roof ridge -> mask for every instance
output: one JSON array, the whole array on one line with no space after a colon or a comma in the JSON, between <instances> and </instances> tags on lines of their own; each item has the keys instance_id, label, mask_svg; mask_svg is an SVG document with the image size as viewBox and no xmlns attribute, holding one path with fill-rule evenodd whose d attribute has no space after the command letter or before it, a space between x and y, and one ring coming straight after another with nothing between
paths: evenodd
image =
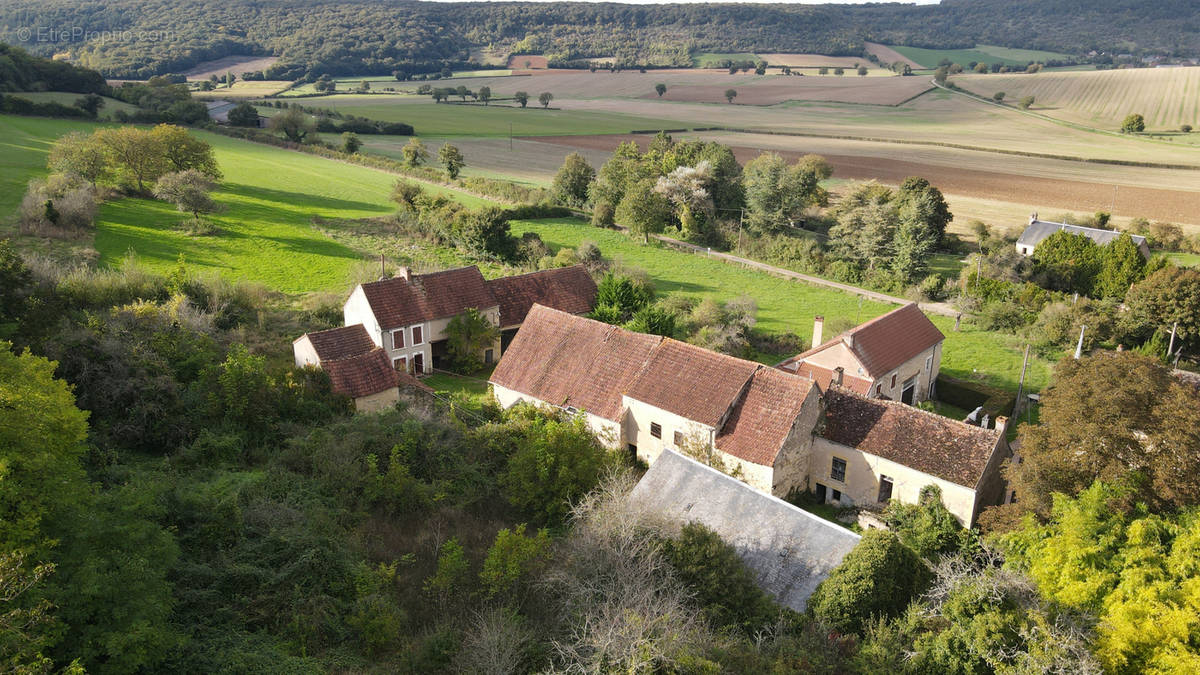
<instances>
[{"instance_id":1,"label":"roof ridge","mask_svg":"<svg viewBox=\"0 0 1200 675\"><path fill-rule=\"evenodd\" d=\"M912 411L929 416L941 422L955 424L967 429L984 432L991 434L997 434L1002 430L993 428L988 429L974 425L949 417L892 399L876 398L867 397L842 386L831 383L829 389L839 394L857 398L872 404L880 404L885 406L900 407L908 411Z\"/></svg>"}]
</instances>

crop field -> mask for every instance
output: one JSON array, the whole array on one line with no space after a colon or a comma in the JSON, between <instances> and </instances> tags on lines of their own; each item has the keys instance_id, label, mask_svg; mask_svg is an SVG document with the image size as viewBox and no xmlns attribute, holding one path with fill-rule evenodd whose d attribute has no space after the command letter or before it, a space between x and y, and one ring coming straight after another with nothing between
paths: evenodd
<instances>
[{"instance_id":1,"label":"crop field","mask_svg":"<svg viewBox=\"0 0 1200 675\"><path fill-rule=\"evenodd\" d=\"M509 57L507 64L508 68L514 70L527 70L536 69L541 70L548 69L548 61L547 57L538 55L522 55L514 54Z\"/></svg>"},{"instance_id":2,"label":"crop field","mask_svg":"<svg viewBox=\"0 0 1200 675\"><path fill-rule=\"evenodd\" d=\"M67 92L11 92L11 95L25 98L38 103L55 102L70 106L77 100L83 96L82 94ZM115 112L120 111L131 113L137 110L136 106L110 97L102 97L105 103L98 112L100 119L110 119Z\"/></svg>"},{"instance_id":3,"label":"crop field","mask_svg":"<svg viewBox=\"0 0 1200 675\"><path fill-rule=\"evenodd\" d=\"M772 105L789 101L822 101L893 106L913 98L930 89L931 85L923 78L894 76L876 67L877 73L886 73L888 77L861 77L848 69L844 75L764 76L745 84L734 86L728 82L718 81L711 83L670 86L661 100L703 103L726 103L725 91L733 87L737 94L733 103L739 105ZM658 98L654 91L640 96L644 98Z\"/></svg>"},{"instance_id":4,"label":"crop field","mask_svg":"<svg viewBox=\"0 0 1200 675\"><path fill-rule=\"evenodd\" d=\"M574 247L586 240L595 242L606 257L625 265L645 269L653 279L658 292L662 294L677 292L698 298L709 297L719 300L727 300L746 294L758 303L758 325L769 332L792 331L804 336L811 335L813 316L848 318L860 323L895 308L891 305L863 300L840 291L787 280L725 263L718 260L655 246L645 246L614 230L594 228L575 218L513 222L513 232L518 235L527 231L537 232L551 248ZM979 330L965 324L960 332L954 332L952 317L930 316L946 337L941 370L949 375L975 380L983 378L997 385L1015 389L1020 374L1022 351L1015 338ZM1048 382L1049 363L1032 359L1026 383L1036 391Z\"/></svg>"},{"instance_id":5,"label":"crop field","mask_svg":"<svg viewBox=\"0 0 1200 675\"><path fill-rule=\"evenodd\" d=\"M889 64L898 63L905 63L914 69L922 69L922 65L905 56L891 47L877 43L864 42L865 51L877 57L881 62Z\"/></svg>"},{"instance_id":6,"label":"crop field","mask_svg":"<svg viewBox=\"0 0 1200 675\"><path fill-rule=\"evenodd\" d=\"M278 94L291 85L289 81L254 81L236 80L232 88L221 86L211 91L193 90L194 97L202 99L246 99L261 98Z\"/></svg>"},{"instance_id":7,"label":"crop field","mask_svg":"<svg viewBox=\"0 0 1200 675\"><path fill-rule=\"evenodd\" d=\"M964 89L989 97L998 90L1006 93L1006 100L1016 101L1030 94L1035 97L1034 111L1065 120L1116 130L1127 113L1141 113L1145 118L1148 131L1177 131L1182 123L1200 127L1200 68L1188 67L1039 73L1031 75L1017 74L969 75L954 76L953 81Z\"/></svg>"},{"instance_id":8,"label":"crop field","mask_svg":"<svg viewBox=\"0 0 1200 675\"><path fill-rule=\"evenodd\" d=\"M941 60L947 59L954 63L959 63L965 67L971 62L992 64L999 63L1008 66L1025 66L1032 61L1041 62L1052 59L1068 59L1069 55L1036 50L1016 49L985 45L978 45L973 49L930 49L902 46L890 46L891 49L926 68L935 68Z\"/></svg>"},{"instance_id":9,"label":"crop field","mask_svg":"<svg viewBox=\"0 0 1200 675\"><path fill-rule=\"evenodd\" d=\"M379 120L410 123L418 135L492 137L513 135L538 135L627 133L634 130L671 128L679 123L667 117L634 116L618 112L597 112L556 109L543 109L534 101L525 109L508 105L463 105L451 103L436 104L428 98L357 95L337 95L307 100L305 104L325 108L334 108L346 113Z\"/></svg>"},{"instance_id":10,"label":"crop field","mask_svg":"<svg viewBox=\"0 0 1200 675\"><path fill-rule=\"evenodd\" d=\"M235 55L201 63L184 72L183 75L190 80L208 80L212 74L222 79L228 72L232 72L240 78L243 73L249 72L264 71L278 61L278 57L272 56Z\"/></svg>"},{"instance_id":11,"label":"crop field","mask_svg":"<svg viewBox=\"0 0 1200 675\"><path fill-rule=\"evenodd\" d=\"M869 68L876 69L877 65L861 57L835 56L816 54L760 53L759 57L771 66L784 66L806 68L815 68L825 66L832 68L839 67L847 69L856 68L860 65L865 65Z\"/></svg>"}]
</instances>

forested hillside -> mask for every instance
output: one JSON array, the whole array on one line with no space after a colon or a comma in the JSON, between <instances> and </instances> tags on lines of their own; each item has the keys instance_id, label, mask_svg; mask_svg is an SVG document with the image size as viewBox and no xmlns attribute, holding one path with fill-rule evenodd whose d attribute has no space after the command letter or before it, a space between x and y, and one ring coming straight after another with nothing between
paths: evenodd
<instances>
[{"instance_id":1,"label":"forested hillside","mask_svg":"<svg viewBox=\"0 0 1200 675\"><path fill-rule=\"evenodd\" d=\"M612 56L629 63L687 65L690 51L765 51L860 55L865 41L938 48L970 47L980 43L1080 54L1090 52L1200 54L1200 30L1195 2L1171 0L1150 4L1129 0L1100 0L1085 5L1069 0L947 0L940 5L760 5L700 4L649 6L602 3L428 3L387 0L380 2L313 0L181 0L116 0L102 5L61 0L7 0L0 4L0 41L19 44L41 54L69 53L72 58L109 76L137 78L184 70L203 61L239 54L270 54L282 57L271 77L376 72L437 70L444 64L467 63L472 48L489 47L548 55L554 60ZM129 31L115 37L102 31Z\"/></svg>"}]
</instances>

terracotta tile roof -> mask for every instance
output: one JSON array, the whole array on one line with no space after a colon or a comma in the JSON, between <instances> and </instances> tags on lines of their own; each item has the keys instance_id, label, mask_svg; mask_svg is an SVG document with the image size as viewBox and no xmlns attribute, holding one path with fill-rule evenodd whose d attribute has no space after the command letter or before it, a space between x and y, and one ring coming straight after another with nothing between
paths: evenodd
<instances>
[{"instance_id":1,"label":"terracotta tile roof","mask_svg":"<svg viewBox=\"0 0 1200 675\"><path fill-rule=\"evenodd\" d=\"M665 339L653 353L641 374L634 380L626 394L630 397L713 428L718 428L727 412L755 371L762 368L760 364L717 353L689 344L670 339Z\"/></svg>"},{"instance_id":2,"label":"terracotta tile roof","mask_svg":"<svg viewBox=\"0 0 1200 675\"><path fill-rule=\"evenodd\" d=\"M411 376L397 372L393 367L385 351L378 347L368 352L347 358L322 362L321 367L329 375L334 391L355 398L372 395L403 384L431 391L428 387Z\"/></svg>"},{"instance_id":3,"label":"terracotta tile roof","mask_svg":"<svg viewBox=\"0 0 1200 675\"><path fill-rule=\"evenodd\" d=\"M324 361L342 359L372 351L376 346L362 324L356 324L328 330L304 334L308 338L320 360Z\"/></svg>"},{"instance_id":4,"label":"terracotta tile roof","mask_svg":"<svg viewBox=\"0 0 1200 675\"><path fill-rule=\"evenodd\" d=\"M645 365L651 353L663 339L657 336L636 333L540 305L534 305L513 341L490 378L492 383L555 405L573 407L612 421L619 421L622 410L622 395Z\"/></svg>"},{"instance_id":5,"label":"terracotta tile roof","mask_svg":"<svg viewBox=\"0 0 1200 675\"><path fill-rule=\"evenodd\" d=\"M910 303L851 329L822 344L787 360L781 365L802 360L840 342L844 342L854 353L872 379L881 377L915 356L944 340L944 335L925 315L915 303Z\"/></svg>"},{"instance_id":6,"label":"terracotta tile roof","mask_svg":"<svg viewBox=\"0 0 1200 675\"><path fill-rule=\"evenodd\" d=\"M812 380L787 374L776 369L764 368L755 372L743 398L737 403L716 439L717 448L741 459L765 466L772 466L791 430L806 398L815 386Z\"/></svg>"},{"instance_id":7,"label":"terracotta tile roof","mask_svg":"<svg viewBox=\"0 0 1200 675\"><path fill-rule=\"evenodd\" d=\"M808 362L789 360L776 367L780 370L791 373L813 380L822 391L827 391L835 377L835 371L831 369ZM842 387L863 395L869 395L872 385L872 381L847 373L843 373Z\"/></svg>"},{"instance_id":8,"label":"terracotta tile roof","mask_svg":"<svg viewBox=\"0 0 1200 675\"><path fill-rule=\"evenodd\" d=\"M420 275L412 275L410 279L399 277L361 285L365 296L381 328L386 330L435 319L452 317L469 308L482 309L498 305L478 267L470 266L461 268Z\"/></svg>"},{"instance_id":9,"label":"terracotta tile roof","mask_svg":"<svg viewBox=\"0 0 1200 675\"><path fill-rule=\"evenodd\" d=\"M897 402L866 398L835 386L825 393L825 418L821 436L825 439L860 450L972 489L976 487L1003 430L980 428L934 414Z\"/></svg>"},{"instance_id":10,"label":"terracotta tile roof","mask_svg":"<svg viewBox=\"0 0 1200 675\"><path fill-rule=\"evenodd\" d=\"M597 287L591 276L582 265L551 269L520 275L495 279L487 283L499 306L501 326L506 327L522 324L533 304L539 304L572 314L585 314L594 308Z\"/></svg>"}]
</instances>

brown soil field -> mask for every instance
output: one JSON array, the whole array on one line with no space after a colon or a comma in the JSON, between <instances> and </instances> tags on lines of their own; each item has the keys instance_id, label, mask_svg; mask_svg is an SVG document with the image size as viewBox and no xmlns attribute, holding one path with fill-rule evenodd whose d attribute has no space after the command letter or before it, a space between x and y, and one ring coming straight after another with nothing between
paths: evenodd
<instances>
[{"instance_id":1,"label":"brown soil field","mask_svg":"<svg viewBox=\"0 0 1200 675\"><path fill-rule=\"evenodd\" d=\"M1138 216L1158 220L1193 223L1200 212L1200 191L1148 187L1052 178L953 166L886 157L821 153L834 168L834 177L839 179L874 180L887 184L898 184L910 176L923 176L947 194L959 194L973 198L1040 205L1046 207L1088 212L1103 210L1126 216ZM607 135L601 136L540 137L528 140L580 149L612 151L618 143L633 140L645 147L653 137L646 135ZM744 163L761 153L761 148L734 145L733 149L738 160ZM807 153L802 150L775 150L787 159L795 159ZM896 154L904 154L904 148L898 148Z\"/></svg>"},{"instance_id":2,"label":"brown soil field","mask_svg":"<svg viewBox=\"0 0 1200 675\"><path fill-rule=\"evenodd\" d=\"M891 48L881 44L869 42L865 42L864 44L867 52L874 55L881 61L885 63L893 63L897 62L906 63L915 69L920 69L924 67L908 58Z\"/></svg>"},{"instance_id":3,"label":"brown soil field","mask_svg":"<svg viewBox=\"0 0 1200 675\"><path fill-rule=\"evenodd\" d=\"M511 55L508 61L507 68L515 70L543 70L548 69L548 60L546 56L532 55ZM528 66L524 65L528 62Z\"/></svg>"},{"instance_id":4,"label":"brown soil field","mask_svg":"<svg viewBox=\"0 0 1200 675\"><path fill-rule=\"evenodd\" d=\"M669 87L662 100L707 103L725 103L725 90L732 88L738 91L733 103L745 105L772 105L788 101L812 101L888 105L897 105L930 89L931 85L922 78L907 77L863 78L850 73L843 76L783 76L764 81L751 82L741 86L732 86L728 83ZM659 98L652 91L640 98Z\"/></svg>"},{"instance_id":5,"label":"brown soil field","mask_svg":"<svg viewBox=\"0 0 1200 675\"><path fill-rule=\"evenodd\" d=\"M231 71L239 78L246 72L264 71L279 60L277 56L232 56L206 62L197 65L183 73L188 80L205 80L214 74L220 77Z\"/></svg>"}]
</instances>

